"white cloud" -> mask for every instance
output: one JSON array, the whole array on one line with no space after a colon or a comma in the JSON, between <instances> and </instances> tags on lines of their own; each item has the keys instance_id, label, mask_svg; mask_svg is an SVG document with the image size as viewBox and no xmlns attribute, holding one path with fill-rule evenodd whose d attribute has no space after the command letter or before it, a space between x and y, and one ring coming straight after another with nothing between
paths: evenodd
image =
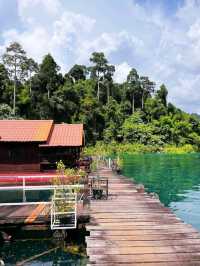
<instances>
[{"instance_id":1,"label":"white cloud","mask_svg":"<svg viewBox=\"0 0 200 266\"><path fill-rule=\"evenodd\" d=\"M179 7L178 11L177 11L176 16L181 22L182 23L186 23L184 24L191 25L189 24L194 23L199 16L200 10L200 5L199 0L185 0L183 5Z\"/></svg>"},{"instance_id":2,"label":"white cloud","mask_svg":"<svg viewBox=\"0 0 200 266\"><path fill-rule=\"evenodd\" d=\"M4 42L4 44L0 46L0 51L2 51L13 41L18 41L23 47L29 56L40 62L45 54L50 53L55 57L59 65L61 65L64 71L69 65L67 65L67 55L77 50L78 44L81 43L81 38L84 38L93 28L95 23L95 19L77 13L65 11L61 9L61 5L59 1L49 0L18 0L18 6L19 14L22 22L25 26L23 32L16 29L11 29L4 31L2 35ZM66 53L66 57L62 55Z\"/></svg>"},{"instance_id":3,"label":"white cloud","mask_svg":"<svg viewBox=\"0 0 200 266\"><path fill-rule=\"evenodd\" d=\"M190 112L196 112L200 113L200 104L199 106L200 99L200 95L198 89L199 89L200 79L200 75L194 75L192 74L187 76L181 75L179 76L174 84L173 89L173 93L170 97L171 101L176 99L176 103L182 108L185 109Z\"/></svg>"},{"instance_id":4,"label":"white cloud","mask_svg":"<svg viewBox=\"0 0 200 266\"><path fill-rule=\"evenodd\" d=\"M77 54L77 60L80 62L85 63L89 60L88 59L92 52L96 51L100 52L104 52L106 56L110 56L111 54L120 51L118 50L124 47L124 46L129 47L129 50L133 50L138 51L144 46L143 41L131 34L126 31L122 31L118 33L109 33L105 32L96 38L92 40L87 40L87 39L80 42L79 47L76 54Z\"/></svg>"},{"instance_id":5,"label":"white cloud","mask_svg":"<svg viewBox=\"0 0 200 266\"><path fill-rule=\"evenodd\" d=\"M80 47L77 51L77 60L81 62L87 62L88 58L88 57L91 53L95 51L104 52L106 55L107 56L112 52L117 51L117 50L123 41L123 33L115 34L102 33L100 36L95 39L91 40L87 40L87 39L81 42L80 43Z\"/></svg>"},{"instance_id":6,"label":"white cloud","mask_svg":"<svg viewBox=\"0 0 200 266\"><path fill-rule=\"evenodd\" d=\"M47 20L49 21L51 19L59 15L59 14L62 10L62 8L61 4L59 0L19 0L17 1L18 7L18 13L23 22L27 23L30 25L28 26L38 24Z\"/></svg>"},{"instance_id":7,"label":"white cloud","mask_svg":"<svg viewBox=\"0 0 200 266\"><path fill-rule=\"evenodd\" d=\"M20 43L28 54L30 56L38 60L42 60L41 59L50 49L49 45L50 43L50 39L51 39L49 35L45 30L45 29L41 27L38 27L30 31L25 31L21 33L20 33L14 29L12 29L4 33L3 36L5 40L5 46L8 46L12 41L16 41Z\"/></svg>"},{"instance_id":8,"label":"white cloud","mask_svg":"<svg viewBox=\"0 0 200 266\"><path fill-rule=\"evenodd\" d=\"M187 34L190 39L196 41L196 40L199 41L200 37L200 20L198 20L200 19L196 20L194 24L192 24L189 28L189 30Z\"/></svg>"},{"instance_id":9,"label":"white cloud","mask_svg":"<svg viewBox=\"0 0 200 266\"><path fill-rule=\"evenodd\" d=\"M66 11L62 13L62 15L53 23L54 29L54 31L57 35L59 32L60 36L61 34L65 35L68 33L74 33L78 35L79 33L84 32L90 32L93 28L96 20L83 15L71 12L66 12Z\"/></svg>"},{"instance_id":10,"label":"white cloud","mask_svg":"<svg viewBox=\"0 0 200 266\"><path fill-rule=\"evenodd\" d=\"M116 70L114 75L114 79L116 83L117 82L120 83L125 81L131 69L131 66L126 62L124 62L120 64L115 66L115 70Z\"/></svg>"},{"instance_id":11,"label":"white cloud","mask_svg":"<svg viewBox=\"0 0 200 266\"><path fill-rule=\"evenodd\" d=\"M153 78L159 85L165 82L169 90L169 99L179 106L190 112L199 111L200 93L199 89L200 79L199 71L200 67L200 22L199 18L200 10L200 1L196 0L187 0L180 6L175 14L169 17L163 14L161 10L155 9L149 17L148 14L148 10L140 12L140 20L147 21L144 25L148 25L150 34L144 30L142 34L146 34L145 50L142 55L145 55L145 60L144 64L141 68L141 71ZM152 47L152 40L150 35L153 35L155 39ZM145 15L147 18L142 19Z\"/></svg>"}]
</instances>

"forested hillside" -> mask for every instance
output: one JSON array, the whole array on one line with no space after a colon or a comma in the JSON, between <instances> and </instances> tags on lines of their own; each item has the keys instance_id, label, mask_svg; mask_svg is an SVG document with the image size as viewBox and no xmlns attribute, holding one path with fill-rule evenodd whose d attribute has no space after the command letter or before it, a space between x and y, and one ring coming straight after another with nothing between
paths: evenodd
<instances>
[{"instance_id":1,"label":"forested hillside","mask_svg":"<svg viewBox=\"0 0 200 266\"><path fill-rule=\"evenodd\" d=\"M105 57L103 53L94 52L91 56L89 66L79 65L74 65L69 72L63 75L60 71L60 68L50 54L45 55L41 64L39 64L32 59L27 57L26 53L19 43L12 43L6 50L2 58L0 66L0 119L10 118L37 119L53 119L58 122L77 123L82 122L85 126L87 144L94 144L100 140L109 143L112 141L128 143L139 143L147 145L156 145L161 146L165 144L174 144L178 145L191 144L200 147L200 124L198 116L188 114L175 107L173 104L167 102L168 91L164 84L157 90L155 90L155 83L148 77L140 75L134 67L130 72L125 82L121 84L115 83L113 79L115 68Z\"/></svg>"}]
</instances>

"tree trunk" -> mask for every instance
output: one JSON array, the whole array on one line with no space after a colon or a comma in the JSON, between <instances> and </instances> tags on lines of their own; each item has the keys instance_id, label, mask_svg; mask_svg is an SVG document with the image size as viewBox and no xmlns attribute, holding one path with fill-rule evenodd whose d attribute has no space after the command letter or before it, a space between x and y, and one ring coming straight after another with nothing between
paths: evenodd
<instances>
[{"instance_id":1,"label":"tree trunk","mask_svg":"<svg viewBox=\"0 0 200 266\"><path fill-rule=\"evenodd\" d=\"M98 72L97 79L97 98L99 102L100 96L100 79L99 74Z\"/></svg>"},{"instance_id":2,"label":"tree trunk","mask_svg":"<svg viewBox=\"0 0 200 266\"><path fill-rule=\"evenodd\" d=\"M30 96L32 92L32 88L31 75L31 71L29 74L29 88Z\"/></svg>"},{"instance_id":3,"label":"tree trunk","mask_svg":"<svg viewBox=\"0 0 200 266\"><path fill-rule=\"evenodd\" d=\"M100 96L100 83L98 78L97 85L97 98L99 102Z\"/></svg>"},{"instance_id":4,"label":"tree trunk","mask_svg":"<svg viewBox=\"0 0 200 266\"><path fill-rule=\"evenodd\" d=\"M141 107L142 111L144 107L144 90L142 93L142 97L141 102L142 100L142 107L141 105L142 109Z\"/></svg>"},{"instance_id":5,"label":"tree trunk","mask_svg":"<svg viewBox=\"0 0 200 266\"><path fill-rule=\"evenodd\" d=\"M133 92L132 99L132 115L135 111L135 96Z\"/></svg>"},{"instance_id":6,"label":"tree trunk","mask_svg":"<svg viewBox=\"0 0 200 266\"><path fill-rule=\"evenodd\" d=\"M14 84L13 97L13 113L15 116L16 102L16 78L15 76Z\"/></svg>"},{"instance_id":7,"label":"tree trunk","mask_svg":"<svg viewBox=\"0 0 200 266\"><path fill-rule=\"evenodd\" d=\"M107 84L107 103L109 103L110 93L109 84Z\"/></svg>"}]
</instances>

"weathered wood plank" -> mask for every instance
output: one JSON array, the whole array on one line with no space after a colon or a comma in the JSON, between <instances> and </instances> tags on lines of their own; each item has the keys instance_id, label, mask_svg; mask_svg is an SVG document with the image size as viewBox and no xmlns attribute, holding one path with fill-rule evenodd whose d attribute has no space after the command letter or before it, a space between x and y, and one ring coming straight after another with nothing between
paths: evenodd
<instances>
[{"instance_id":1,"label":"weathered wood plank","mask_svg":"<svg viewBox=\"0 0 200 266\"><path fill-rule=\"evenodd\" d=\"M103 223L91 225L88 225L87 228L89 231L94 230L122 230L136 230L140 229L149 230L157 230L169 229L169 230L178 228L186 229L184 228L194 229L191 225L187 225L180 222L179 223L171 224L170 223L166 224L161 224L163 223L157 224L153 223L149 225L147 224L135 224L131 222L127 223L120 223L120 219L119 221L119 224L115 223Z\"/></svg>"},{"instance_id":2,"label":"weathered wood plank","mask_svg":"<svg viewBox=\"0 0 200 266\"><path fill-rule=\"evenodd\" d=\"M1 206L0 209L0 219L6 217L8 217L10 214L18 209L18 206Z\"/></svg>"},{"instance_id":3,"label":"weathered wood plank","mask_svg":"<svg viewBox=\"0 0 200 266\"><path fill-rule=\"evenodd\" d=\"M118 239L117 242L113 240L109 239L109 240L90 237L86 237L87 241L87 246L88 248L99 247L112 247L116 245L118 246L116 247L148 247L177 246L199 245L200 245L200 238L196 239L189 239L161 240L147 240L149 241L143 240L145 241L137 240L122 240Z\"/></svg>"},{"instance_id":4,"label":"weathered wood plank","mask_svg":"<svg viewBox=\"0 0 200 266\"><path fill-rule=\"evenodd\" d=\"M166 235L181 233L197 233L197 231L195 229L191 228L175 228L177 229L172 229L166 230L168 229L150 230L152 229L147 230L143 229L133 230L98 230L98 228L95 232L95 230L90 231L90 235L93 236L99 236L103 234L106 236L114 235L117 236L124 236L128 234L129 236L132 235L151 235L151 234L155 235L168 234Z\"/></svg>"},{"instance_id":5,"label":"weathered wood plank","mask_svg":"<svg viewBox=\"0 0 200 266\"><path fill-rule=\"evenodd\" d=\"M8 215L7 218L8 218L11 219L9 218L20 217L26 217L34 210L35 206L36 205L28 205L30 206L26 205L28 206L16 206L18 207L14 210L13 211L13 212Z\"/></svg>"},{"instance_id":6,"label":"weathered wood plank","mask_svg":"<svg viewBox=\"0 0 200 266\"><path fill-rule=\"evenodd\" d=\"M179 246L166 246L146 247L141 247L135 246L134 248L132 247L118 247L114 245L113 246L99 247L88 247L87 250L87 254L90 255L106 254L111 255L122 255L141 254L171 254L171 253L175 254L180 253L193 253L195 252L200 253L200 245L196 245L192 246L191 245Z\"/></svg>"},{"instance_id":7,"label":"weathered wood plank","mask_svg":"<svg viewBox=\"0 0 200 266\"><path fill-rule=\"evenodd\" d=\"M195 261L199 262L200 260L200 253L187 253L187 255L184 251L184 253L168 254L145 254L127 255L129 254L121 255L118 254L114 255L101 254L95 255L90 255L90 261L93 262L99 262L103 263L109 262L128 263L132 262L137 263L144 263L149 262L153 263L162 262L190 262Z\"/></svg>"},{"instance_id":8,"label":"weathered wood plank","mask_svg":"<svg viewBox=\"0 0 200 266\"><path fill-rule=\"evenodd\" d=\"M140 226L145 225L157 225L174 224L181 224L181 221L176 219L172 219L154 220L153 219L143 220L127 218L111 219L107 218L109 219L91 219L90 221L90 225L96 225L101 224L102 226L105 224L111 224L115 225L116 224L120 224L118 223L125 225L123 224L138 225Z\"/></svg>"},{"instance_id":9,"label":"weathered wood plank","mask_svg":"<svg viewBox=\"0 0 200 266\"><path fill-rule=\"evenodd\" d=\"M87 228L90 232L90 236L86 237L87 247L87 253L89 256L89 265L121 265L170 266L200 265L200 233L191 226L182 222L170 209L163 206L158 199L152 197L146 193L138 193L137 186L128 179L114 174L109 169L105 169L98 174L109 178L109 196L108 200L98 201L93 201L91 204L90 216L91 214L91 221Z\"/></svg>"},{"instance_id":10,"label":"weathered wood plank","mask_svg":"<svg viewBox=\"0 0 200 266\"><path fill-rule=\"evenodd\" d=\"M124 213L119 211L120 212L116 212L114 215L111 213L106 212L102 213L94 213L96 215L92 215L91 214L91 219L95 218L100 219L105 219L109 218L116 219L124 219L129 218L142 220L147 219L151 220L153 219L164 220L162 219L174 218L178 219L180 218L176 218L174 214L170 213L165 213L165 215L164 216L159 213L127 213L125 217ZM89 213L92 214L92 213L92 212Z\"/></svg>"},{"instance_id":11,"label":"weathered wood plank","mask_svg":"<svg viewBox=\"0 0 200 266\"><path fill-rule=\"evenodd\" d=\"M93 266L91 265L102 266L114 266L118 265L129 266L198 266L200 265L200 261L187 261L185 262L183 261L179 262L156 262L150 263L152 262L140 263L138 265L137 261L136 263L132 262L126 263L121 264L121 262L106 262L90 263L86 265L88 266Z\"/></svg>"},{"instance_id":12,"label":"weathered wood plank","mask_svg":"<svg viewBox=\"0 0 200 266\"><path fill-rule=\"evenodd\" d=\"M93 239L97 239L95 238L106 240L115 240L117 245L118 241L121 241L128 240L135 241L142 240L140 241L158 240L171 240L184 239L182 240L189 239L199 239L200 237L199 233L179 233L173 234L175 233L163 234L151 234L131 235L127 234L122 236L120 235L112 235L106 236L106 235L101 233L101 234L95 236L91 234L90 234Z\"/></svg>"},{"instance_id":13,"label":"weathered wood plank","mask_svg":"<svg viewBox=\"0 0 200 266\"><path fill-rule=\"evenodd\" d=\"M39 204L41 205L37 205L36 207L25 220L25 223L30 223L34 222L44 209L45 208L45 204Z\"/></svg>"},{"instance_id":14,"label":"weathered wood plank","mask_svg":"<svg viewBox=\"0 0 200 266\"><path fill-rule=\"evenodd\" d=\"M124 209L123 211L124 215L131 213L129 212L134 213L147 214L154 213L158 213L162 215L166 213L171 213L170 211L160 208L161 209L153 208L155 209L150 208L152 209L144 208L138 208L136 209ZM104 209L98 208L95 210L91 211L91 214L100 213L110 212L111 213L118 213L118 210L113 208L108 208Z\"/></svg>"}]
</instances>

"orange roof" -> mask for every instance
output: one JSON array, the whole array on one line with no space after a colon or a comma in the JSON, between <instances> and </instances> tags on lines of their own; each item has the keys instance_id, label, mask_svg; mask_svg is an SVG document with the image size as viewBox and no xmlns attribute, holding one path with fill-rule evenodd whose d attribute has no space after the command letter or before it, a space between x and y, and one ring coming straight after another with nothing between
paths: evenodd
<instances>
[{"instance_id":1,"label":"orange roof","mask_svg":"<svg viewBox=\"0 0 200 266\"><path fill-rule=\"evenodd\" d=\"M0 142L34 142L34 141L38 142L42 142L47 141L51 128L53 124L53 120L0 120Z\"/></svg>"},{"instance_id":2,"label":"orange roof","mask_svg":"<svg viewBox=\"0 0 200 266\"><path fill-rule=\"evenodd\" d=\"M39 146L45 147L46 146L50 147L55 146L82 146L83 144L83 124L66 124L62 123L64 124L55 124L53 128L52 133L47 143L48 144L43 144Z\"/></svg>"}]
</instances>

